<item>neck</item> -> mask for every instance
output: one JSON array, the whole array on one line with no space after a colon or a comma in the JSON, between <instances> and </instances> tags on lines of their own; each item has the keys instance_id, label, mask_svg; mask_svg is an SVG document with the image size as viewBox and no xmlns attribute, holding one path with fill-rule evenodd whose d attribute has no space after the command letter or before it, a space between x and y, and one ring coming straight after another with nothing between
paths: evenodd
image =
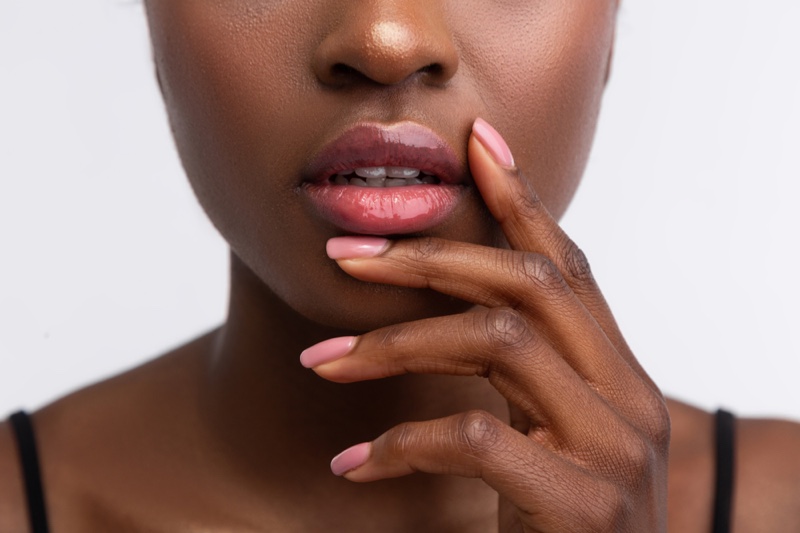
<instances>
[{"instance_id":1,"label":"neck","mask_svg":"<svg viewBox=\"0 0 800 533\"><path fill-rule=\"evenodd\" d=\"M299 364L299 352L313 344L332 337L357 334L327 327L309 321L291 309L273 293L246 267L233 256L229 313L227 323L213 335L207 355L207 383L203 397L203 412L208 430L230 460L237 462L253 476L260 470L274 479L276 466L274 458L301 456L307 459L306 463L329 475L319 464L350 445L373 439L392 426L404 421L436 418L472 408L483 408L504 416L505 402L483 379L411 375L375 381L343 385L327 382Z\"/></svg>"}]
</instances>

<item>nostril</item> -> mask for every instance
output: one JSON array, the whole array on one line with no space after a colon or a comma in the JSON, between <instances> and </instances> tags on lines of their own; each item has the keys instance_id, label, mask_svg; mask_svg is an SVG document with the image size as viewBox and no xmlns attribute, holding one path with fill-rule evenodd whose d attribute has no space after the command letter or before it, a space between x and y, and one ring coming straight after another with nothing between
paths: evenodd
<instances>
[{"instance_id":1,"label":"nostril","mask_svg":"<svg viewBox=\"0 0 800 533\"><path fill-rule=\"evenodd\" d=\"M336 63L331 67L330 72L331 81L332 81L336 84L343 84L351 83L359 79L364 77L362 73L356 69L344 63Z\"/></svg>"},{"instance_id":2,"label":"nostril","mask_svg":"<svg viewBox=\"0 0 800 533\"><path fill-rule=\"evenodd\" d=\"M372 80L356 68L342 62L338 62L331 66L329 73L333 82L334 79L336 83L350 83L361 79ZM418 69L417 74L436 79L442 77L445 70L441 63L431 63Z\"/></svg>"},{"instance_id":3,"label":"nostril","mask_svg":"<svg viewBox=\"0 0 800 533\"><path fill-rule=\"evenodd\" d=\"M358 75L358 71L355 69L343 63L337 63L332 66L331 71L332 74L337 77L350 76Z\"/></svg>"},{"instance_id":4,"label":"nostril","mask_svg":"<svg viewBox=\"0 0 800 533\"><path fill-rule=\"evenodd\" d=\"M442 65L438 63L432 63L420 69L419 72L435 77L439 77L443 74L444 70Z\"/></svg>"}]
</instances>

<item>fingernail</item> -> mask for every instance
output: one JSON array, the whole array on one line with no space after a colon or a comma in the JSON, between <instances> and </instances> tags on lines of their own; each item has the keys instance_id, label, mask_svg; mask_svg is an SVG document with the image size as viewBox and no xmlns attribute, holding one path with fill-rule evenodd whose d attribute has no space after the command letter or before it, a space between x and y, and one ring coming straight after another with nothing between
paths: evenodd
<instances>
[{"instance_id":1,"label":"fingernail","mask_svg":"<svg viewBox=\"0 0 800 533\"><path fill-rule=\"evenodd\" d=\"M330 258L335 260L340 259L347 259L375 257L384 251L388 245L388 239L373 237L336 237L328 240L326 248L327 253Z\"/></svg>"},{"instance_id":2,"label":"fingernail","mask_svg":"<svg viewBox=\"0 0 800 533\"><path fill-rule=\"evenodd\" d=\"M477 118L473 125L473 132L486 149L487 149L499 165L510 168L515 166L514 159L510 149L500 134L494 128L481 118Z\"/></svg>"},{"instance_id":3,"label":"fingernail","mask_svg":"<svg viewBox=\"0 0 800 533\"><path fill-rule=\"evenodd\" d=\"M322 364L330 362L340 358L348 353L352 348L355 343L356 337L349 336L329 339L312 346L303 351L300 356L300 361L303 366L307 368L313 368Z\"/></svg>"},{"instance_id":4,"label":"fingernail","mask_svg":"<svg viewBox=\"0 0 800 533\"><path fill-rule=\"evenodd\" d=\"M332 459L331 464L331 470L336 476L340 476L361 466L368 460L371 449L371 443L367 442L353 446L344 451Z\"/></svg>"}]
</instances>

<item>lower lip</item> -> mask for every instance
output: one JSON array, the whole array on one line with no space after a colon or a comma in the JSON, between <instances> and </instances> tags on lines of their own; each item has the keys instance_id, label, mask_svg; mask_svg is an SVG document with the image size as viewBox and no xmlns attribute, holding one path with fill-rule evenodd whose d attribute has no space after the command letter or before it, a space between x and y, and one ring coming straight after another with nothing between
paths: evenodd
<instances>
[{"instance_id":1,"label":"lower lip","mask_svg":"<svg viewBox=\"0 0 800 533\"><path fill-rule=\"evenodd\" d=\"M464 191L464 187L453 185L418 185L384 188L375 188L323 183L325 184L306 184L303 188L322 217L337 226L349 232L372 235L384 235L414 233L432 228L441 223L452 213Z\"/></svg>"}]
</instances>

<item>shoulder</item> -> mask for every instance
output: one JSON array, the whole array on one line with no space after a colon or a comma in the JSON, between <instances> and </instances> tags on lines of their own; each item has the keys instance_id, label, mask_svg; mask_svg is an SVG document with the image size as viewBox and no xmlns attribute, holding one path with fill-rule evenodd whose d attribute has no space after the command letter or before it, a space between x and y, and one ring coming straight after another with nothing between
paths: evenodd
<instances>
[{"instance_id":1,"label":"shoulder","mask_svg":"<svg viewBox=\"0 0 800 533\"><path fill-rule=\"evenodd\" d=\"M784 420L768 419L743 419L738 420L737 426L735 523L739 532L762 531L767 523L769 531L800 531L800 424Z\"/></svg>"},{"instance_id":2,"label":"shoulder","mask_svg":"<svg viewBox=\"0 0 800 533\"><path fill-rule=\"evenodd\" d=\"M16 444L10 424L7 420L0 423L0 531L27 531L27 515L21 468Z\"/></svg>"},{"instance_id":3,"label":"shoulder","mask_svg":"<svg viewBox=\"0 0 800 533\"><path fill-rule=\"evenodd\" d=\"M65 531L151 531L158 522L153 501L166 501L167 481L173 478L161 474L171 468L175 470L173 450L192 450L192 443L185 435L186 426L194 419L199 367L196 345L191 343L118 375L78 390L32 413L31 418L34 430L49 521ZM0 425L0 533L28 531L27 505L17 447L9 422L4 420ZM152 479L163 479L163 483L153 484Z\"/></svg>"},{"instance_id":4,"label":"shoulder","mask_svg":"<svg viewBox=\"0 0 800 533\"><path fill-rule=\"evenodd\" d=\"M46 451L50 446L41 446L47 440L49 425L43 410L28 415L32 426L39 464L40 476L48 519L52 523L54 514L59 516L59 524L68 524L67 530L85 530L85 528L72 528L76 523L73 519L82 512L82 495L74 485L67 484L61 475L62 468L70 466L58 460L53 460ZM0 532L25 532L30 531L27 496L25 492L25 483L20 451L11 422L10 416L0 424Z\"/></svg>"},{"instance_id":5,"label":"shoulder","mask_svg":"<svg viewBox=\"0 0 800 533\"><path fill-rule=\"evenodd\" d=\"M735 424L735 448L734 533L800 531L800 423L773 419L737 418ZM715 457L714 438L714 414L671 400L670 407L673 429L670 457L670 516L671 530L686 532L693 531L710 531L713 502Z\"/></svg>"}]
</instances>

